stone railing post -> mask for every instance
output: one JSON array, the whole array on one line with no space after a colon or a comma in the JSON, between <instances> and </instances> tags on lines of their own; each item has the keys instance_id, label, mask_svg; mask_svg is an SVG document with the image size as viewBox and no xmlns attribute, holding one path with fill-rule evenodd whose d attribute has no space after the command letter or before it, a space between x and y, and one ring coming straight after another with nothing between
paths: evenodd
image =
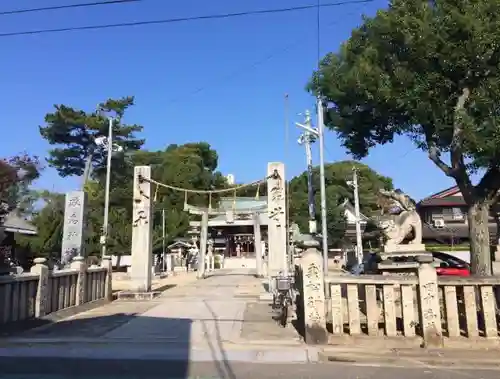
<instances>
[{"instance_id":1,"label":"stone railing post","mask_svg":"<svg viewBox=\"0 0 500 379\"><path fill-rule=\"evenodd\" d=\"M87 269L87 265L84 257L78 256L74 257L70 267L73 269L78 270L78 275L76 287L76 298L75 305L80 305L85 303L87 294L86 293Z\"/></svg>"},{"instance_id":2,"label":"stone railing post","mask_svg":"<svg viewBox=\"0 0 500 379\"><path fill-rule=\"evenodd\" d=\"M418 270L418 296L420 311L420 322L423 340L425 347L442 347L443 343L440 306L439 299L437 276L436 270L432 263L432 257L421 257L420 261L421 263Z\"/></svg>"},{"instance_id":3,"label":"stone railing post","mask_svg":"<svg viewBox=\"0 0 500 379\"><path fill-rule=\"evenodd\" d=\"M35 304L35 317L38 318L46 315L49 311L49 290L50 292L49 283L49 267L45 264L47 260L44 258L34 258L34 265L29 272L35 273L39 275L39 279L37 289Z\"/></svg>"},{"instance_id":4,"label":"stone railing post","mask_svg":"<svg viewBox=\"0 0 500 379\"><path fill-rule=\"evenodd\" d=\"M319 245L317 241L311 241L302 256L300 262L302 277L303 291L302 298L303 302L305 342L308 344L325 344L329 341L326 327L326 319L325 282L322 257L318 249L313 245Z\"/></svg>"},{"instance_id":5,"label":"stone railing post","mask_svg":"<svg viewBox=\"0 0 500 379\"><path fill-rule=\"evenodd\" d=\"M105 283L105 291L104 298L109 301L113 301L112 282L112 261L111 257L107 256L102 258L101 266L107 270L106 272Z\"/></svg>"}]
</instances>

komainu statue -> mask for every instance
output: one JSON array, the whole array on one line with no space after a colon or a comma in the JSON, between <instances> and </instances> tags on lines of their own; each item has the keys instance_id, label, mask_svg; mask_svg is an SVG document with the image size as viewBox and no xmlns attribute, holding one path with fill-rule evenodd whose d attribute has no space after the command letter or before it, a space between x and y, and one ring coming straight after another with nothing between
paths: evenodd
<instances>
[{"instance_id":1,"label":"komainu statue","mask_svg":"<svg viewBox=\"0 0 500 379\"><path fill-rule=\"evenodd\" d=\"M397 214L392 213L389 217L385 217L379 221L379 227L383 232L385 239L384 250L388 251L393 250L397 250L397 247L407 240L409 245L413 245L416 249L418 247L414 245L422 245L422 224L421 219L416 209L416 203L410 197L399 190L380 190L380 194L391 202L393 206L397 206L401 211Z\"/></svg>"}]
</instances>

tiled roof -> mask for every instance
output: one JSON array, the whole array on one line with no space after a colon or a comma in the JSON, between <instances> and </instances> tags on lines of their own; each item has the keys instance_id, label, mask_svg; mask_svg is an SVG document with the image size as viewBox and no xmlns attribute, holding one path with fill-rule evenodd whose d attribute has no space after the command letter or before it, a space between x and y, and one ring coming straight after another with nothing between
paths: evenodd
<instances>
[{"instance_id":1,"label":"tiled roof","mask_svg":"<svg viewBox=\"0 0 500 379\"><path fill-rule=\"evenodd\" d=\"M421 200L418 204L418 206L460 206L465 205L465 203L458 187L459 186L453 186L425 198Z\"/></svg>"},{"instance_id":2,"label":"tiled roof","mask_svg":"<svg viewBox=\"0 0 500 379\"><path fill-rule=\"evenodd\" d=\"M428 198L423 200L418 203L419 206L463 206L467 204L465 202L462 196L451 196L450 197L442 198Z\"/></svg>"},{"instance_id":3,"label":"tiled roof","mask_svg":"<svg viewBox=\"0 0 500 379\"><path fill-rule=\"evenodd\" d=\"M21 217L14 211L6 215L3 225L5 231L9 232L34 235L37 234L37 228L28 221Z\"/></svg>"}]
</instances>

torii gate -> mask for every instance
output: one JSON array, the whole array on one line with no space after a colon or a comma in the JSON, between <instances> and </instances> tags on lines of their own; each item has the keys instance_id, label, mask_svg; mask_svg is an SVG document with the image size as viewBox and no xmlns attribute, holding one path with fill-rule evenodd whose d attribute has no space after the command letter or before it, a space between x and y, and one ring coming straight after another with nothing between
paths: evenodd
<instances>
[{"instance_id":1,"label":"torii gate","mask_svg":"<svg viewBox=\"0 0 500 379\"><path fill-rule=\"evenodd\" d=\"M200 232L200 246L198 266L198 277L201 278L205 276L205 263L207 259L208 226L209 216L226 215L226 221L229 225L234 220L234 216L239 215L251 215L253 220L254 238L257 276L262 277L262 258L260 222L259 214L267 211L268 210L261 207L256 207L255 209L239 210L216 210L209 208L203 208L190 205L185 202L184 210L189 212L191 214L201 215L202 218ZM208 268L209 272L214 270L214 263L213 250L209 248L208 255Z\"/></svg>"},{"instance_id":2,"label":"torii gate","mask_svg":"<svg viewBox=\"0 0 500 379\"><path fill-rule=\"evenodd\" d=\"M134 179L132 241L131 253L132 257L131 272L131 277L133 284L133 289L137 292L150 292L152 277L152 184L169 188L175 190L187 192L187 190L157 182L151 179L151 166L135 166L134 171ZM287 256L287 216L285 188L285 165L280 162L269 162L267 169L267 182L268 202L267 206L268 224L268 249L269 253L267 259L268 265L267 276L275 276L279 271L287 273L289 268ZM251 214L254 222L254 234L256 242L261 240L259 213L265 212L265 209L258 209L228 212L194 207L185 204L185 209L191 213L202 215L200 246L199 269L198 277L202 278L205 274L205 266L208 231L208 220L209 214L222 214L234 218L234 214ZM262 276L262 256L261 243L255 243L257 275ZM227 189L231 191L236 189Z\"/></svg>"}]
</instances>

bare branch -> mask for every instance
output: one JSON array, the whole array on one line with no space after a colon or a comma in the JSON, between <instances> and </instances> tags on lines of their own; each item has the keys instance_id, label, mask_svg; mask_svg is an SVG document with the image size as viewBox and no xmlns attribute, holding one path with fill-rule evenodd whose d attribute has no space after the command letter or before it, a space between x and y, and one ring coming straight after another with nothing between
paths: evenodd
<instances>
[{"instance_id":1,"label":"bare branch","mask_svg":"<svg viewBox=\"0 0 500 379\"><path fill-rule=\"evenodd\" d=\"M456 176L457 175L461 175L463 180L466 173L462 145L463 121L463 117L465 104L469 98L470 94L470 90L466 87L463 90L457 101L455 108L455 117L453 127L453 134L451 143L450 148L451 166Z\"/></svg>"}]
</instances>

